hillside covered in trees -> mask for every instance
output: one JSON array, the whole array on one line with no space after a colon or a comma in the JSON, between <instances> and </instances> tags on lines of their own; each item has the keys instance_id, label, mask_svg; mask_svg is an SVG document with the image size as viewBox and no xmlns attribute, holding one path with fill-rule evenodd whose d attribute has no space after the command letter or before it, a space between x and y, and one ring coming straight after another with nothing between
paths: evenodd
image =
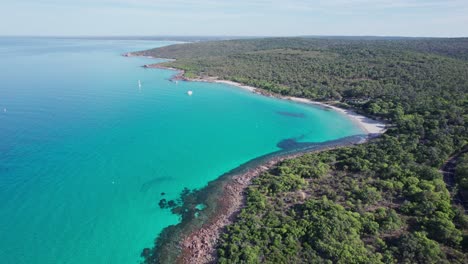
<instances>
[{"instance_id":1,"label":"hillside covered in trees","mask_svg":"<svg viewBox=\"0 0 468 264\"><path fill-rule=\"evenodd\" d=\"M233 224L228 227L218 246L218 255L220 263L359 263L468 263L468 218L463 207L452 201L452 196L466 188L466 155L462 155L456 170L456 187L449 192L439 169L448 159L466 146L468 138L468 39L417 39L383 40L294 38L266 39L222 41L175 45L137 53L157 57L178 59L165 65L185 70L187 77L214 76L258 87L270 92L338 103L345 107L351 107L364 114L385 120L391 125L386 134L367 144L307 155L284 162L255 180L248 190L246 199L247 203Z\"/></svg>"}]
</instances>

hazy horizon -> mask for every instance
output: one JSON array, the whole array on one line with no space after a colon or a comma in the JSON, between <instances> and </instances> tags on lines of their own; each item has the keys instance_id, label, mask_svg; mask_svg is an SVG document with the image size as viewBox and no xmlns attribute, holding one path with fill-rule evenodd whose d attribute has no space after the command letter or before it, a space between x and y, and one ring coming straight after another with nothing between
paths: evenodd
<instances>
[{"instance_id":1,"label":"hazy horizon","mask_svg":"<svg viewBox=\"0 0 468 264\"><path fill-rule=\"evenodd\" d=\"M69 1L47 0L5 0L0 11L0 36L45 36L68 37L84 36L88 37L143 36L201 36L254 37L329 36L438 37L468 37L468 15L468 2L459 0L426 0L358 0L354 1L340 0L332 0L327 2L299 0L286 1L274 0L255 0L251 1L241 0L236 2L205 0L196 1L184 0L81 0Z\"/></svg>"},{"instance_id":2,"label":"hazy horizon","mask_svg":"<svg viewBox=\"0 0 468 264\"><path fill-rule=\"evenodd\" d=\"M288 35L266 36L256 35L0 35L0 38L6 38L10 37L15 38L65 38L100 39L145 40L172 40L177 41L177 39L203 38L210 39L239 39L246 38L244 39L255 38L351 38L388 39L461 39L468 38L468 36L443 37L445 36L438 37L436 36L411 36L377 35Z\"/></svg>"}]
</instances>

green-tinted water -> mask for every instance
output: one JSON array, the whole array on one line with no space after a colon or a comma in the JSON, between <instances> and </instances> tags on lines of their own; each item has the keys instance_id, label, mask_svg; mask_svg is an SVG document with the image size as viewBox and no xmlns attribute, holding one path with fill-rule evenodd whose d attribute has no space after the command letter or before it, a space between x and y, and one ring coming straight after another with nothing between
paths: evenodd
<instances>
[{"instance_id":1,"label":"green-tinted water","mask_svg":"<svg viewBox=\"0 0 468 264\"><path fill-rule=\"evenodd\" d=\"M149 59L120 57L119 53L170 44L165 42L90 40L16 39L0 38L0 173L0 263L139 263L141 250L152 245L154 239L164 227L178 222L178 217L158 207L160 198L176 199L183 188L201 188L209 181L253 158L279 150L277 143L288 138L295 138L300 141L323 142L363 132L349 120L335 112L252 94L247 91L221 84L180 82L176 85L168 80L174 72L163 70L148 70L138 66L154 61ZM188 90L193 90L193 96L186 95ZM142 81L142 88L138 88L138 80Z\"/></svg>"}]
</instances>

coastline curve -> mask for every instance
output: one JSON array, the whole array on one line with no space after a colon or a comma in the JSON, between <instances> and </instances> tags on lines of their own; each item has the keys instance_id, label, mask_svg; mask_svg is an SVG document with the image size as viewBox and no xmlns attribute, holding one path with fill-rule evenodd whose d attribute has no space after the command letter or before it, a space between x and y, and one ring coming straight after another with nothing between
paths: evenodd
<instances>
[{"instance_id":1,"label":"coastline curve","mask_svg":"<svg viewBox=\"0 0 468 264\"><path fill-rule=\"evenodd\" d=\"M244 204L245 192L252 179L267 171L283 161L301 156L308 153L323 151L365 143L385 133L387 125L383 123L359 114L352 110L342 108L332 105L303 98L284 96L273 94L254 87L227 80L220 80L216 77L187 78L182 70L161 65L164 61L156 64L144 65L145 68L155 68L176 71L170 81L190 81L219 83L229 85L262 95L335 111L345 116L361 128L366 134L352 136L330 141L318 143L310 142L298 142L294 139L285 139L277 144L282 150L253 159L209 182L204 188L181 195L181 205L172 209L173 213L181 215L181 223L165 228L156 239L153 248L145 248L141 255L144 259L144 263L213 263L216 259L216 247L219 236L228 224L232 223ZM202 210L198 209L200 204L204 205ZM162 60L169 61L169 59L157 58Z\"/></svg>"}]
</instances>

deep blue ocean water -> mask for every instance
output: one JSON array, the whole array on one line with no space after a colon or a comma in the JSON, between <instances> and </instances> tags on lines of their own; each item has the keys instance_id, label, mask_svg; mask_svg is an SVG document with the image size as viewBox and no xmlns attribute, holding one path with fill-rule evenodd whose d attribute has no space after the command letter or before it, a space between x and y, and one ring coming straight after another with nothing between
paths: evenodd
<instances>
[{"instance_id":1,"label":"deep blue ocean water","mask_svg":"<svg viewBox=\"0 0 468 264\"><path fill-rule=\"evenodd\" d=\"M139 67L156 60L147 58L121 57L122 53L172 44L171 42L32 38L0 38L0 172L0 263L139 263L141 250L152 245L154 239L164 227L179 222L178 217L158 207L160 198L175 199L184 188L201 188L224 173L256 157L279 150L277 145L281 140L293 138L303 142L321 142L364 133L355 124L339 113L309 106L253 94L247 91L222 84L187 82L172 83L168 80L175 72ZM193 90L193 96L186 95L188 90ZM138 88L138 80L142 81L142 88Z\"/></svg>"}]
</instances>

